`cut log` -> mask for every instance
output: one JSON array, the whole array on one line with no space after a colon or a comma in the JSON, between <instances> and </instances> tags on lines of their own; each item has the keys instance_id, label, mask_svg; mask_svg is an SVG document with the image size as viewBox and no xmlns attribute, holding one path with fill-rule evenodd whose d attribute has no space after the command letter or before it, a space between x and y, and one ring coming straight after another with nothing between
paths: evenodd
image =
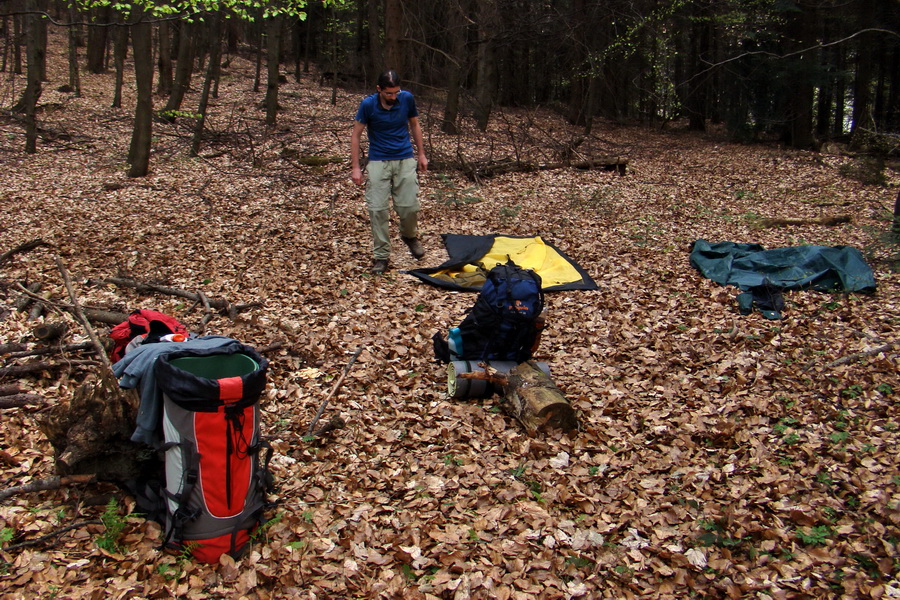
<instances>
[{"instance_id":1,"label":"cut log","mask_svg":"<svg viewBox=\"0 0 900 600\"><path fill-rule=\"evenodd\" d=\"M567 168L575 168L580 170L603 169L617 172L621 177L627 173L628 160L618 156L609 156L575 161L564 161L548 163L533 163L513 160L487 164L477 164L433 161L433 169L438 170L454 169L463 171L469 179L476 181L480 178L493 176L515 172L522 172L526 173Z\"/></svg>"},{"instance_id":2,"label":"cut log","mask_svg":"<svg viewBox=\"0 0 900 600\"><path fill-rule=\"evenodd\" d=\"M34 300L31 296L23 293L16 301L14 305L17 311L22 312L27 310ZM32 282L25 288L33 294L37 295L41 288L41 282Z\"/></svg>"},{"instance_id":3,"label":"cut log","mask_svg":"<svg viewBox=\"0 0 900 600\"><path fill-rule=\"evenodd\" d=\"M574 410L559 390L548 374L533 361L528 361L517 366L507 373L503 374L489 368L481 372L461 373L457 376L464 379L483 379L501 387L504 395L504 405L507 412L521 423L530 434L547 427L556 427L568 432L578 427L577 417Z\"/></svg>"},{"instance_id":4,"label":"cut log","mask_svg":"<svg viewBox=\"0 0 900 600\"><path fill-rule=\"evenodd\" d=\"M30 405L38 404L43 402L43 398L37 394L20 393L14 394L0 396L0 409L20 407Z\"/></svg>"},{"instance_id":5,"label":"cut log","mask_svg":"<svg viewBox=\"0 0 900 600\"><path fill-rule=\"evenodd\" d=\"M93 366L98 364L96 360L82 360L68 360L64 362L54 363L40 361L28 363L20 365L11 365L0 368L0 377L12 375L19 375L49 371L62 368L70 368L74 366L85 366L89 365Z\"/></svg>"},{"instance_id":6,"label":"cut log","mask_svg":"<svg viewBox=\"0 0 900 600\"><path fill-rule=\"evenodd\" d=\"M525 427L530 434L546 426L557 427L567 432L576 429L578 424L575 412L549 376L530 360L513 369L507 376L508 382L504 387L504 396L512 413Z\"/></svg>"},{"instance_id":7,"label":"cut log","mask_svg":"<svg viewBox=\"0 0 900 600\"><path fill-rule=\"evenodd\" d=\"M36 326L33 330L33 335L38 339L42 341L50 341L58 339L64 336L68 330L68 325L64 322L57 322L55 323L46 323Z\"/></svg>"},{"instance_id":8,"label":"cut log","mask_svg":"<svg viewBox=\"0 0 900 600\"><path fill-rule=\"evenodd\" d=\"M835 216L826 216L815 218L768 218L760 219L757 223L759 227L764 228L783 226L802 225L811 225L834 226L840 224L851 222L852 218L848 215L839 215Z\"/></svg>"}]
</instances>

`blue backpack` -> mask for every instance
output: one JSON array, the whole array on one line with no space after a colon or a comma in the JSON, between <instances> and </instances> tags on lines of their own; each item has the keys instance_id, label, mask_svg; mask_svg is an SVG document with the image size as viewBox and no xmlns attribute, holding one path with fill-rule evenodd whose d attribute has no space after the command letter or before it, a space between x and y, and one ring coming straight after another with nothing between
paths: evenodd
<instances>
[{"instance_id":1,"label":"blue backpack","mask_svg":"<svg viewBox=\"0 0 900 600\"><path fill-rule=\"evenodd\" d=\"M523 269L510 260L505 264L499 264L491 269L475 303L456 331L451 334L452 348L437 334L434 339L436 357L447 362L453 360L506 361L525 362L531 358L539 327L537 320L544 308L541 277L534 271Z\"/></svg>"}]
</instances>

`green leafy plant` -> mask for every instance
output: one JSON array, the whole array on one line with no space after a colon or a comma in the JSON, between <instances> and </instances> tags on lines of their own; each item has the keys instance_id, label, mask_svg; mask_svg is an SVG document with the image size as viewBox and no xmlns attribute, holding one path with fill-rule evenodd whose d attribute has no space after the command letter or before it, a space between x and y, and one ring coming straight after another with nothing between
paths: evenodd
<instances>
[{"instance_id":1,"label":"green leafy plant","mask_svg":"<svg viewBox=\"0 0 900 600\"><path fill-rule=\"evenodd\" d=\"M511 477L516 478L520 478L525 472L528 463L523 462L517 467L508 470L507 472Z\"/></svg>"},{"instance_id":2,"label":"green leafy plant","mask_svg":"<svg viewBox=\"0 0 900 600\"><path fill-rule=\"evenodd\" d=\"M791 432L783 438L782 442L786 445L791 446L789 445L794 445L800 442L800 436L795 432Z\"/></svg>"},{"instance_id":3,"label":"green leafy plant","mask_svg":"<svg viewBox=\"0 0 900 600\"><path fill-rule=\"evenodd\" d=\"M789 417L780 419L773 428L776 433L780 435L785 433L788 429L797 424L798 422L795 418Z\"/></svg>"},{"instance_id":4,"label":"green leafy plant","mask_svg":"<svg viewBox=\"0 0 900 600\"><path fill-rule=\"evenodd\" d=\"M202 118L203 114L178 110L163 110L158 112L157 115L164 120L171 121L177 118L198 119Z\"/></svg>"},{"instance_id":5,"label":"green leafy plant","mask_svg":"<svg viewBox=\"0 0 900 600\"><path fill-rule=\"evenodd\" d=\"M105 532L98 537L96 542L99 547L109 552L117 552L120 548L118 540L127 523L126 519L119 513L118 505L115 498L111 498L107 504L103 514L100 519L105 527Z\"/></svg>"},{"instance_id":6,"label":"green leafy plant","mask_svg":"<svg viewBox=\"0 0 900 600\"><path fill-rule=\"evenodd\" d=\"M853 399L858 397L863 394L863 388L858 384L854 384L843 390L842 390L841 394L846 397Z\"/></svg>"},{"instance_id":7,"label":"green leafy plant","mask_svg":"<svg viewBox=\"0 0 900 600\"><path fill-rule=\"evenodd\" d=\"M156 572L164 578L171 581L177 579L181 573L181 569L177 564L169 563L162 563L157 565Z\"/></svg>"},{"instance_id":8,"label":"green leafy plant","mask_svg":"<svg viewBox=\"0 0 900 600\"><path fill-rule=\"evenodd\" d=\"M619 565L614 568L614 572L624 577L629 578L633 577L635 570L631 568L624 565Z\"/></svg>"},{"instance_id":9,"label":"green leafy plant","mask_svg":"<svg viewBox=\"0 0 900 600\"><path fill-rule=\"evenodd\" d=\"M849 433L844 431L837 431L839 432L834 432L829 435L830 439L832 443L836 444L840 444L846 441L849 437Z\"/></svg>"},{"instance_id":10,"label":"green leafy plant","mask_svg":"<svg viewBox=\"0 0 900 600\"><path fill-rule=\"evenodd\" d=\"M444 456L443 463L447 466L455 465L456 466L460 466L463 464L463 460L457 457L448 454Z\"/></svg>"},{"instance_id":11,"label":"green leafy plant","mask_svg":"<svg viewBox=\"0 0 900 600\"><path fill-rule=\"evenodd\" d=\"M501 207L499 211L500 215L503 220L507 220L512 219L518 216L521 211L522 207L521 205L516 205L512 207Z\"/></svg>"},{"instance_id":12,"label":"green leafy plant","mask_svg":"<svg viewBox=\"0 0 900 600\"><path fill-rule=\"evenodd\" d=\"M542 486L540 482L536 480L529 480L525 482L528 486L530 492L535 501L539 502L543 502L542 493Z\"/></svg>"},{"instance_id":13,"label":"green leafy plant","mask_svg":"<svg viewBox=\"0 0 900 600\"><path fill-rule=\"evenodd\" d=\"M430 197L443 204L458 207L463 205L482 202L484 199L473 192L478 188L472 186L461 189L454 181L445 175L438 174L437 177L440 183L440 187L429 193Z\"/></svg>"},{"instance_id":14,"label":"green leafy plant","mask_svg":"<svg viewBox=\"0 0 900 600\"><path fill-rule=\"evenodd\" d=\"M812 527L807 530L799 529L796 532L797 539L803 544L808 546L823 545L827 542L829 537L833 534L833 530L828 525L822 525L818 526Z\"/></svg>"},{"instance_id":15,"label":"green leafy plant","mask_svg":"<svg viewBox=\"0 0 900 600\"><path fill-rule=\"evenodd\" d=\"M566 558L565 563L573 566L578 569L591 568L595 565L595 561L584 557L579 556L575 557L570 557Z\"/></svg>"},{"instance_id":16,"label":"green leafy plant","mask_svg":"<svg viewBox=\"0 0 900 600\"><path fill-rule=\"evenodd\" d=\"M261 524L251 533L250 537L254 541L264 536L268 531L271 528L284 519L284 512L280 512L273 516L272 518Z\"/></svg>"},{"instance_id":17,"label":"green leafy plant","mask_svg":"<svg viewBox=\"0 0 900 600\"><path fill-rule=\"evenodd\" d=\"M5 544L11 541L15 536L15 530L9 527L5 527L2 529L0 529L0 543Z\"/></svg>"}]
</instances>

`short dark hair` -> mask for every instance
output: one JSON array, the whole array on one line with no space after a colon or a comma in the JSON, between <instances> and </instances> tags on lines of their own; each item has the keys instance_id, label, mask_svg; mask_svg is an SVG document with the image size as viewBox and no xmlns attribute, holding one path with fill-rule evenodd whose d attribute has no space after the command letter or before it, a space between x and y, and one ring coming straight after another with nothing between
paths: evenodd
<instances>
[{"instance_id":1,"label":"short dark hair","mask_svg":"<svg viewBox=\"0 0 900 600\"><path fill-rule=\"evenodd\" d=\"M387 88L400 87L400 78L396 71L392 70L388 70L379 75L376 85L380 88L383 89Z\"/></svg>"}]
</instances>

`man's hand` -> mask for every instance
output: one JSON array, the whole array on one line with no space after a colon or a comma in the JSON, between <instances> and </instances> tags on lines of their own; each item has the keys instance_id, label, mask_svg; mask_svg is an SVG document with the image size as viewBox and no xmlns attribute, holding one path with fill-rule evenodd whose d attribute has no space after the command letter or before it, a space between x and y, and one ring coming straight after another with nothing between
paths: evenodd
<instances>
[{"instance_id":1,"label":"man's hand","mask_svg":"<svg viewBox=\"0 0 900 600\"><path fill-rule=\"evenodd\" d=\"M353 167L351 174L351 178L354 183L358 185L363 185L364 181L364 176L360 167Z\"/></svg>"},{"instance_id":2,"label":"man's hand","mask_svg":"<svg viewBox=\"0 0 900 600\"><path fill-rule=\"evenodd\" d=\"M423 154L418 156L418 161L417 168L418 172L423 173L427 172L429 162L426 156Z\"/></svg>"}]
</instances>

